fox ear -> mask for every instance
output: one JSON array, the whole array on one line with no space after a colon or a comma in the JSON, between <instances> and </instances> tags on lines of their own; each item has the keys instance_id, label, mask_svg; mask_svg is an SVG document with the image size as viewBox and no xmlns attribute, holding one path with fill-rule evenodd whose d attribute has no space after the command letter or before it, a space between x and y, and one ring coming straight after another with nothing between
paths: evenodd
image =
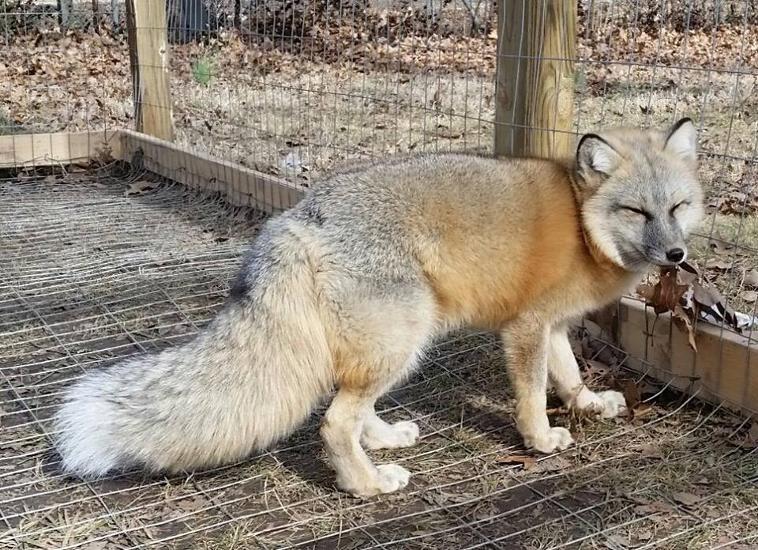
<instances>
[{"instance_id":1,"label":"fox ear","mask_svg":"<svg viewBox=\"0 0 758 550\"><path fill-rule=\"evenodd\" d=\"M620 155L609 143L599 136L595 134L586 134L581 139L578 145L576 155L576 162L579 173L586 179L590 179L598 177L606 177L612 174L619 164L621 159Z\"/></svg>"},{"instance_id":2,"label":"fox ear","mask_svg":"<svg viewBox=\"0 0 758 550\"><path fill-rule=\"evenodd\" d=\"M690 161L695 161L697 157L697 134L695 126L693 122L690 118L685 118L680 120L669 129L665 144L664 150L679 156L685 160Z\"/></svg>"}]
</instances>

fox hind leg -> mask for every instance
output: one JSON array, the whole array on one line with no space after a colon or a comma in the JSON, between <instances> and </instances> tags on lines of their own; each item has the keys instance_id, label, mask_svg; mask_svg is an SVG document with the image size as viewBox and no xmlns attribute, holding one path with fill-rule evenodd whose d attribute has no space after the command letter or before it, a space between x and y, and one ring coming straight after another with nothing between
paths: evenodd
<instances>
[{"instance_id":1,"label":"fox hind leg","mask_svg":"<svg viewBox=\"0 0 758 550\"><path fill-rule=\"evenodd\" d=\"M419 436L419 429L417 424L411 421L402 421L390 424L378 417L372 407L371 412L365 417L361 437L361 443L363 447L370 450L400 448L412 446L417 443Z\"/></svg>"},{"instance_id":2,"label":"fox hind leg","mask_svg":"<svg viewBox=\"0 0 758 550\"><path fill-rule=\"evenodd\" d=\"M396 491L407 485L411 473L398 465L388 464L375 466L363 449L394 448L412 445L418 439L418 427L412 422L403 422L391 425L378 418L374 410L374 403L380 396L415 367L422 351L434 332L434 303L422 292L404 292L402 299L392 301L385 296L375 299L364 298L361 302L342 307L340 321L340 339L337 344L335 371L339 389L322 422L321 433L329 459L337 474L337 486L356 496L368 496Z\"/></svg>"},{"instance_id":3,"label":"fox hind leg","mask_svg":"<svg viewBox=\"0 0 758 550\"><path fill-rule=\"evenodd\" d=\"M405 487L411 475L406 469L394 464L374 465L361 446L360 438L365 418L371 414L373 399L366 396L363 391L350 388L341 388L326 413L321 428L321 434L331 463L337 474L337 484L339 488L356 496L365 497L396 491Z\"/></svg>"},{"instance_id":4,"label":"fox hind leg","mask_svg":"<svg viewBox=\"0 0 758 550\"><path fill-rule=\"evenodd\" d=\"M405 487L411 475L405 468L391 464L375 466L363 449L393 448L412 445L418 437L418 428L412 421L391 425L378 418L374 410L374 401L393 383L414 367L415 353L412 358L397 362L391 367L390 358L372 363L363 361L363 376L342 380L340 388L325 415L321 427L321 433L329 459L337 474L337 486L356 496L366 497L396 491Z\"/></svg>"},{"instance_id":5,"label":"fox hind leg","mask_svg":"<svg viewBox=\"0 0 758 550\"><path fill-rule=\"evenodd\" d=\"M567 407L598 414L603 418L611 418L624 413L626 409L625 398L621 393L614 391L593 392L583 383L577 362L570 345L566 326L552 328L550 335L548 357L548 370L551 383L561 399Z\"/></svg>"}]
</instances>

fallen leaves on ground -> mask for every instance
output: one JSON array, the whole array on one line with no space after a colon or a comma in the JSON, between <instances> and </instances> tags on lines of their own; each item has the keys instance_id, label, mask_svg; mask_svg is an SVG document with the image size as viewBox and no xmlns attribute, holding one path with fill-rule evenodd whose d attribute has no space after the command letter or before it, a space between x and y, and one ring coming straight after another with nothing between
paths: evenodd
<instances>
[{"instance_id":1,"label":"fallen leaves on ground","mask_svg":"<svg viewBox=\"0 0 758 550\"><path fill-rule=\"evenodd\" d=\"M645 517L658 514L668 514L674 511L672 506L664 501L660 500L642 502L633 508L634 513L639 516Z\"/></svg>"},{"instance_id":2,"label":"fallen leaves on ground","mask_svg":"<svg viewBox=\"0 0 758 550\"><path fill-rule=\"evenodd\" d=\"M159 185L158 183L141 180L130 184L124 193L126 197L127 196L135 196L144 195L149 193L157 189Z\"/></svg>"},{"instance_id":3,"label":"fallen leaves on ground","mask_svg":"<svg viewBox=\"0 0 758 550\"><path fill-rule=\"evenodd\" d=\"M529 470L534 467L537 463L537 459L531 456L514 454L514 455L501 456L497 460L498 463L509 464L521 464L524 470Z\"/></svg>"},{"instance_id":4,"label":"fallen leaves on ground","mask_svg":"<svg viewBox=\"0 0 758 550\"><path fill-rule=\"evenodd\" d=\"M686 507L690 508L694 507L702 501L702 497L693 494L688 492L678 492L671 494L674 501Z\"/></svg>"}]
</instances>

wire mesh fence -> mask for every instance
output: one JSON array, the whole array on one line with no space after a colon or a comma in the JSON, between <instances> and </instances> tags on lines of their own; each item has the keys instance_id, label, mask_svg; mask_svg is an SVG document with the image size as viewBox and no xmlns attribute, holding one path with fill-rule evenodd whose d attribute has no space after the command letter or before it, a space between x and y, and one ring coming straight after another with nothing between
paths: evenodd
<instances>
[{"instance_id":1,"label":"wire mesh fence","mask_svg":"<svg viewBox=\"0 0 758 550\"><path fill-rule=\"evenodd\" d=\"M555 409L551 413L557 423L570 426L580 441L577 449L541 458L527 456L510 420L511 404L499 341L487 334L460 333L430 349L420 373L381 401L376 410L387 421L415 419L422 427L422 442L412 449L376 452L378 461L394 460L414 471L413 483L405 492L368 500L353 499L336 490L318 435L318 415L292 437L270 451L233 465L170 477L151 477L134 470L92 482L68 477L59 470L58 456L51 450L52 422L63 388L85 372L127 356L162 349L188 339L211 318L224 301L239 255L264 219L246 209L232 209L219 199L170 184L143 185L149 174L105 169L0 182L1 248L4 259L0 289L0 365L2 422L0 426L0 544L10 548L190 548L498 548L627 547L657 548L749 546L757 535L758 457L747 436L751 420L671 391L671 386L625 369L626 355L588 335L577 339L593 386L607 385L611 378L634 380L642 395L633 419L587 423Z\"/></svg>"},{"instance_id":2,"label":"wire mesh fence","mask_svg":"<svg viewBox=\"0 0 758 550\"><path fill-rule=\"evenodd\" d=\"M515 127L514 122L497 122L498 94L496 87L498 19L495 4L487 0L423 1L230 1L170 0L167 4L170 104L162 107L173 112L176 142L303 185L353 161L408 152L463 150L491 153L497 126ZM701 133L702 177L708 191L709 215L693 244L695 256L726 298L726 306L742 313L741 326L752 331L758 272L754 271L758 236L756 181L758 126L755 118L758 47L758 10L747 0L625 0L621 1L585 0L578 2L572 133L578 134L614 124L662 126L685 114L696 119ZM14 0L0 6L4 55L0 68L4 91L0 111L0 133L104 129L134 126L134 102L124 24L127 8L119 2L65 2ZM519 63L530 58L518 53Z\"/></svg>"},{"instance_id":3,"label":"wire mesh fence","mask_svg":"<svg viewBox=\"0 0 758 550\"><path fill-rule=\"evenodd\" d=\"M751 548L758 540L756 435L751 419L699 402L695 380L689 397L649 377L644 356L631 358L595 337L579 339L586 374L601 384L631 376L642 393L634 419L616 423L571 426L581 434L579 449L534 461L525 456L511 424L499 345L486 335L459 335L431 351L421 375L387 397L380 410L383 418L419 420L424 435L420 447L391 453L415 472L414 483L406 493L362 503L333 491L316 435L316 419L280 447L240 464L186 476L147 479L134 472L92 483L64 478L50 449L50 418L63 387L86 370L130 354L159 349L191 337L219 308L241 252L263 219L174 185L125 196L133 184L150 178L141 171L114 173L109 168L94 172L28 171L0 183L0 333L0 519L5 526L0 543L10 548L167 547L245 547L560 548L564 547ZM498 8L491 0L367 0L344 2L325 0L169 0L167 12L171 101L177 143L307 186L325 174L358 160L409 152L466 150L492 154L496 124ZM581 0L578 9L572 133L616 125L664 125L688 115L698 123L709 214L692 246L704 278L721 290L728 306L744 314L744 334L752 340L758 281L758 152L758 10L749 0ZM0 4L0 135L134 127L134 115L125 5L119 2L6 0ZM576 421L556 410L559 424ZM637 369L638 375L624 369L632 358Z\"/></svg>"}]
</instances>

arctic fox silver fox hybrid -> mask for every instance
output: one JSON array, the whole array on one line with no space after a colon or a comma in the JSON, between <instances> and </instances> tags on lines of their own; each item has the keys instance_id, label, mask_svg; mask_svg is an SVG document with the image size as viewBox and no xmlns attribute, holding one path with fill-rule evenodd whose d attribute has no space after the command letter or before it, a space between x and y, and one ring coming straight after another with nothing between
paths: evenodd
<instances>
[{"instance_id":1,"label":"arctic fox silver fox hybrid","mask_svg":"<svg viewBox=\"0 0 758 550\"><path fill-rule=\"evenodd\" d=\"M573 160L563 162L533 159L494 159L455 154L423 156L383 163L332 177L314 188L294 209L267 222L251 249L223 310L192 342L154 355L130 359L105 370L89 372L70 388L57 418L58 445L66 471L93 477L115 469L142 466L154 471L186 470L236 461L290 433L335 386L339 389L322 423L321 433L341 489L364 496L397 490L408 484L409 472L397 465L374 466L363 449L403 447L416 443L419 428L411 421L389 425L374 413L375 400L414 369L430 341L448 331L466 325L498 330L503 336L516 399L516 424L527 446L548 454L573 443L568 429L550 426L545 409L548 380L568 406L614 417L626 404L618 392L594 393L584 386L566 335L567 321L611 301L633 286L651 265L674 265L686 257L685 239L702 217L702 194L696 175L696 131L688 118L667 130L616 129L582 137Z\"/></svg>"}]
</instances>

